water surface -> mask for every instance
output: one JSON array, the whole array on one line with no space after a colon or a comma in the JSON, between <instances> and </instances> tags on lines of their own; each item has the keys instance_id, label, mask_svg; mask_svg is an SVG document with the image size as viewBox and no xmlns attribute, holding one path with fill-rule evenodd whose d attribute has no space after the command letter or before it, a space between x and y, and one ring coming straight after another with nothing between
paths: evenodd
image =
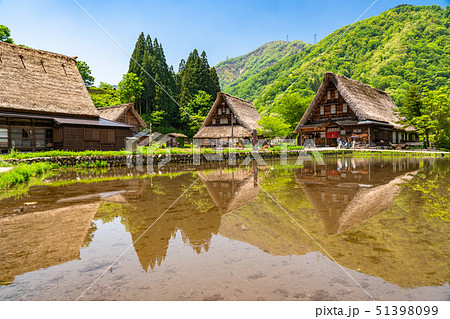
<instances>
[{"instance_id":1,"label":"water surface","mask_svg":"<svg viewBox=\"0 0 450 319\"><path fill-rule=\"evenodd\" d=\"M449 193L450 161L442 159L373 158L369 159L333 157L325 159L325 165L306 160L302 166L271 164L264 166L228 167L210 164L202 168L174 166L159 174L149 176L135 170L119 169L82 171L77 169L50 176L0 196L0 300L75 300L81 296L81 300L370 300L369 295L378 300L448 300L450 295L449 280ZM117 259L111 269L103 273Z\"/></svg>"}]
</instances>

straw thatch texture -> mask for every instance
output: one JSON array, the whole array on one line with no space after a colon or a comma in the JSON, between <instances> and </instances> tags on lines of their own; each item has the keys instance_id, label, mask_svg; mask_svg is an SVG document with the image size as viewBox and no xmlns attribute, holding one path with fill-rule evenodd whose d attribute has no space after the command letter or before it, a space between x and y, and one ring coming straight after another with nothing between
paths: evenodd
<instances>
[{"instance_id":1,"label":"straw thatch texture","mask_svg":"<svg viewBox=\"0 0 450 319\"><path fill-rule=\"evenodd\" d=\"M215 101L203 124L199 130L194 136L194 138L216 138L239 137L247 137L251 133L253 129L260 129L258 122L261 116L251 102L230 95L223 92L219 92ZM233 136L231 126L211 126L212 118L217 108L224 101L236 118L236 125L233 125Z\"/></svg>"},{"instance_id":2,"label":"straw thatch texture","mask_svg":"<svg viewBox=\"0 0 450 319\"><path fill-rule=\"evenodd\" d=\"M112 121L122 122L121 120L128 111L137 120L139 124L142 128L146 128L147 126L145 122L134 108L134 103L128 103L126 104L118 105L106 107L102 107L97 109L101 118L103 118Z\"/></svg>"},{"instance_id":3,"label":"straw thatch texture","mask_svg":"<svg viewBox=\"0 0 450 319\"><path fill-rule=\"evenodd\" d=\"M402 129L402 126L398 123L400 120L398 113L398 108L387 93L347 77L330 72L324 74L322 82L317 92L315 97L304 114L297 126L294 132L298 133L300 128L304 125L317 105L321 95L326 88L326 83L331 80L348 105L356 115L359 121L369 120L388 123L398 129Z\"/></svg>"},{"instance_id":4,"label":"straw thatch texture","mask_svg":"<svg viewBox=\"0 0 450 319\"><path fill-rule=\"evenodd\" d=\"M58 54L18 46L6 43L0 41L0 110L7 111L81 116L90 117L98 117L98 113L92 101L76 66L76 59Z\"/></svg>"}]
</instances>

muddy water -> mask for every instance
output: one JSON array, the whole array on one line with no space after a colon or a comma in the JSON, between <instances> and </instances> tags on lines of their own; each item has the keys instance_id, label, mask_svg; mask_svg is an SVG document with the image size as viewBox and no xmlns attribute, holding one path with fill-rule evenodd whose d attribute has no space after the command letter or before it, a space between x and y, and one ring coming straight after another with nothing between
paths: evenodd
<instances>
[{"instance_id":1,"label":"muddy water","mask_svg":"<svg viewBox=\"0 0 450 319\"><path fill-rule=\"evenodd\" d=\"M368 300L372 297L381 300L448 300L450 295L449 280L449 236L450 226L449 197L450 161L442 159L367 159L327 158L323 164L305 161L302 166L271 164L264 166L227 167L211 166L202 168L174 167L153 176L134 170L76 170L48 175L0 196L0 300L165 300Z\"/></svg>"}]
</instances>

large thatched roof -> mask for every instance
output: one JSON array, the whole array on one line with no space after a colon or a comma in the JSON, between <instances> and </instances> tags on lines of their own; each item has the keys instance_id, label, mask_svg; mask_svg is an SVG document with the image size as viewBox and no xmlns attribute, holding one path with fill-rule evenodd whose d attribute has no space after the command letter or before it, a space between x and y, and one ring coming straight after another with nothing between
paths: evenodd
<instances>
[{"instance_id":1,"label":"large thatched roof","mask_svg":"<svg viewBox=\"0 0 450 319\"><path fill-rule=\"evenodd\" d=\"M134 103L126 103L128 104L117 105L106 107L102 107L97 109L100 115L100 117L111 121L116 121L120 122L120 120L124 114L128 111L132 113L139 123L141 127L146 128L147 126L145 122L140 116L134 107Z\"/></svg>"},{"instance_id":2,"label":"large thatched roof","mask_svg":"<svg viewBox=\"0 0 450 319\"><path fill-rule=\"evenodd\" d=\"M356 115L359 121L373 121L385 123L393 126L398 129L402 129L402 125L399 124L400 119L398 113L398 108L392 100L390 96L385 92L344 76L329 72L325 73L321 84L317 92L315 97L304 114L297 126L294 132L298 133L300 127L305 125L312 112L317 105L321 95L326 88L326 83L331 80L348 105Z\"/></svg>"},{"instance_id":3,"label":"large thatched roof","mask_svg":"<svg viewBox=\"0 0 450 319\"><path fill-rule=\"evenodd\" d=\"M257 122L261 117L261 116L251 102L230 95L223 92L219 92L215 101L203 124L199 130L194 136L194 138L212 138L237 137L247 137L252 130L261 128ZM231 125L223 126L211 126L212 118L217 108L222 102L225 102L235 116L237 121L236 125L233 125L233 135Z\"/></svg>"},{"instance_id":4,"label":"large thatched roof","mask_svg":"<svg viewBox=\"0 0 450 319\"><path fill-rule=\"evenodd\" d=\"M0 42L0 111L39 113L91 117L98 117L98 113L89 95L76 65L76 58L66 56L49 52L27 48L11 44Z\"/></svg>"}]
</instances>

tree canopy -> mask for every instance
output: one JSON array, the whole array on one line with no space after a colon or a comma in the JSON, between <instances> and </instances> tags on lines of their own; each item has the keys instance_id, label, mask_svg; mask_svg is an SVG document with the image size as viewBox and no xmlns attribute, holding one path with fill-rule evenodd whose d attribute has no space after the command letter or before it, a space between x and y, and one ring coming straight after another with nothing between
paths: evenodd
<instances>
[{"instance_id":1,"label":"tree canopy","mask_svg":"<svg viewBox=\"0 0 450 319\"><path fill-rule=\"evenodd\" d=\"M77 67L84 82L86 87L90 87L93 86L95 79L91 74L91 72L90 68L85 61L76 61Z\"/></svg>"}]
</instances>

